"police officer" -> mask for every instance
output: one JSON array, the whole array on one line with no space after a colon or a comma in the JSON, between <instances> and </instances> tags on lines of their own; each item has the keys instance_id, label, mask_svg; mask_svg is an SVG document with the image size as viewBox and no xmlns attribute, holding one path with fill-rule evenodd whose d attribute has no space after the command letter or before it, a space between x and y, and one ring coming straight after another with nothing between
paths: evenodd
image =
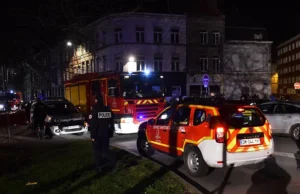
<instances>
[{"instance_id":1,"label":"police officer","mask_svg":"<svg viewBox=\"0 0 300 194\"><path fill-rule=\"evenodd\" d=\"M34 129L36 133L37 139L43 140L44 139L45 131L45 118L47 114L47 111L46 106L43 102L42 103L40 98L37 98L37 103L35 105L33 115Z\"/></svg>"},{"instance_id":2,"label":"police officer","mask_svg":"<svg viewBox=\"0 0 300 194\"><path fill-rule=\"evenodd\" d=\"M102 96L101 95L97 95L95 100L96 104L94 105L92 109L91 128L91 139L93 143L93 148L95 153L96 167L96 171L100 172L103 164L103 159L106 158L113 167L115 166L115 162L116 162L114 155L110 152L109 147L109 143L110 139L113 135L114 131L114 115L110 108L104 105Z\"/></svg>"}]
</instances>

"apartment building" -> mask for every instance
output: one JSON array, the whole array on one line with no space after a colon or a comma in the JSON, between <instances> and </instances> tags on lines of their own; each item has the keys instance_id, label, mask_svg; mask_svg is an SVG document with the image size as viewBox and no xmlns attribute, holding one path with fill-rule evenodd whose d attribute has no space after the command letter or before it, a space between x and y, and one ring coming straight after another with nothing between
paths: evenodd
<instances>
[{"instance_id":1,"label":"apartment building","mask_svg":"<svg viewBox=\"0 0 300 194\"><path fill-rule=\"evenodd\" d=\"M278 75L278 93L281 95L287 95L291 97L292 99L296 99L300 97L300 93L299 90L294 87L294 86L296 82L300 82L300 34L299 34L294 37L293 37L277 46L277 61L278 65L277 69Z\"/></svg>"}]
</instances>

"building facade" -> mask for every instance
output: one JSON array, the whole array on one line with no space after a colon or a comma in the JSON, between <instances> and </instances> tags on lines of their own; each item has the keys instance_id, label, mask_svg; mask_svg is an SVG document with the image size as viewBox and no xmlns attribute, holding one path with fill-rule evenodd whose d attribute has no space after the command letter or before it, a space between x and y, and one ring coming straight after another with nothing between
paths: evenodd
<instances>
[{"instance_id":1,"label":"building facade","mask_svg":"<svg viewBox=\"0 0 300 194\"><path fill-rule=\"evenodd\" d=\"M113 71L124 72L125 66L129 61L130 56L136 63L136 71L143 71L147 70L151 72L186 72L186 16L182 15L157 14L147 13L135 13L128 15L120 14L112 15L102 18L94 22L83 29L84 33L93 38L89 40L91 44L82 45L77 47L71 60L64 76L65 80L71 79L75 75L90 72L98 72ZM178 86L174 86L181 95L185 95L185 87Z\"/></svg>"},{"instance_id":2,"label":"building facade","mask_svg":"<svg viewBox=\"0 0 300 194\"><path fill-rule=\"evenodd\" d=\"M272 42L267 40L266 29L256 28L240 28L230 27L226 29L227 39L224 46L224 72L223 76L224 92L225 97L231 99L239 99L243 95L250 97L256 94L261 98L268 98L271 94L271 48Z\"/></svg>"},{"instance_id":3,"label":"building facade","mask_svg":"<svg viewBox=\"0 0 300 194\"><path fill-rule=\"evenodd\" d=\"M277 46L277 59L278 67L277 67L279 83L278 87L278 91L279 95L287 95L291 97L293 99L299 99L300 95L300 94L299 90L296 90L294 86L295 82L300 82L300 34L288 40Z\"/></svg>"},{"instance_id":4,"label":"building facade","mask_svg":"<svg viewBox=\"0 0 300 194\"><path fill-rule=\"evenodd\" d=\"M198 17L194 16L189 16L187 19L187 68L188 72L187 77L187 94L191 96L203 96L207 95L212 92L217 93L222 93L223 89L221 75L223 71L223 49L225 33L225 17L222 15L216 15L214 16L202 16ZM202 82L202 78L206 73L209 77L209 84L207 88L205 88Z\"/></svg>"}]
</instances>

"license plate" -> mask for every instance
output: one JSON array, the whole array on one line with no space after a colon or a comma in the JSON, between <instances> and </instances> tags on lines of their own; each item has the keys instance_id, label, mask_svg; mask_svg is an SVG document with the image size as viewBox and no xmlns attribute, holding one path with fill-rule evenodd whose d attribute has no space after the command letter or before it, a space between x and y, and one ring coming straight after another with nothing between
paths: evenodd
<instances>
[{"instance_id":1,"label":"license plate","mask_svg":"<svg viewBox=\"0 0 300 194\"><path fill-rule=\"evenodd\" d=\"M248 145L256 145L261 143L259 138L254 138L252 139L242 139L240 140L240 144L241 146Z\"/></svg>"},{"instance_id":2,"label":"license plate","mask_svg":"<svg viewBox=\"0 0 300 194\"><path fill-rule=\"evenodd\" d=\"M75 126L69 126L62 128L65 129L75 129L80 127L77 125Z\"/></svg>"}]
</instances>

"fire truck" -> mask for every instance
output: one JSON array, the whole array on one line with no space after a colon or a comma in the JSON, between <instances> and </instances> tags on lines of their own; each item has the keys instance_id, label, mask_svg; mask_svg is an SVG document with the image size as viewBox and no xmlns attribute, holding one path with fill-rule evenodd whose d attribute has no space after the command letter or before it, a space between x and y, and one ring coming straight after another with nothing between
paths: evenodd
<instances>
[{"instance_id":1,"label":"fire truck","mask_svg":"<svg viewBox=\"0 0 300 194\"><path fill-rule=\"evenodd\" d=\"M164 109L166 104L164 96L165 85L164 84L164 77L158 73L149 73L141 72L129 73L107 72L105 73L91 73L74 76L72 79L65 82L65 98L72 102L77 107L86 115L90 112L95 100L95 94L102 94L104 99L104 104L110 107L115 115L115 132L118 134L138 133L139 124L149 119L154 117Z\"/></svg>"}]
</instances>

